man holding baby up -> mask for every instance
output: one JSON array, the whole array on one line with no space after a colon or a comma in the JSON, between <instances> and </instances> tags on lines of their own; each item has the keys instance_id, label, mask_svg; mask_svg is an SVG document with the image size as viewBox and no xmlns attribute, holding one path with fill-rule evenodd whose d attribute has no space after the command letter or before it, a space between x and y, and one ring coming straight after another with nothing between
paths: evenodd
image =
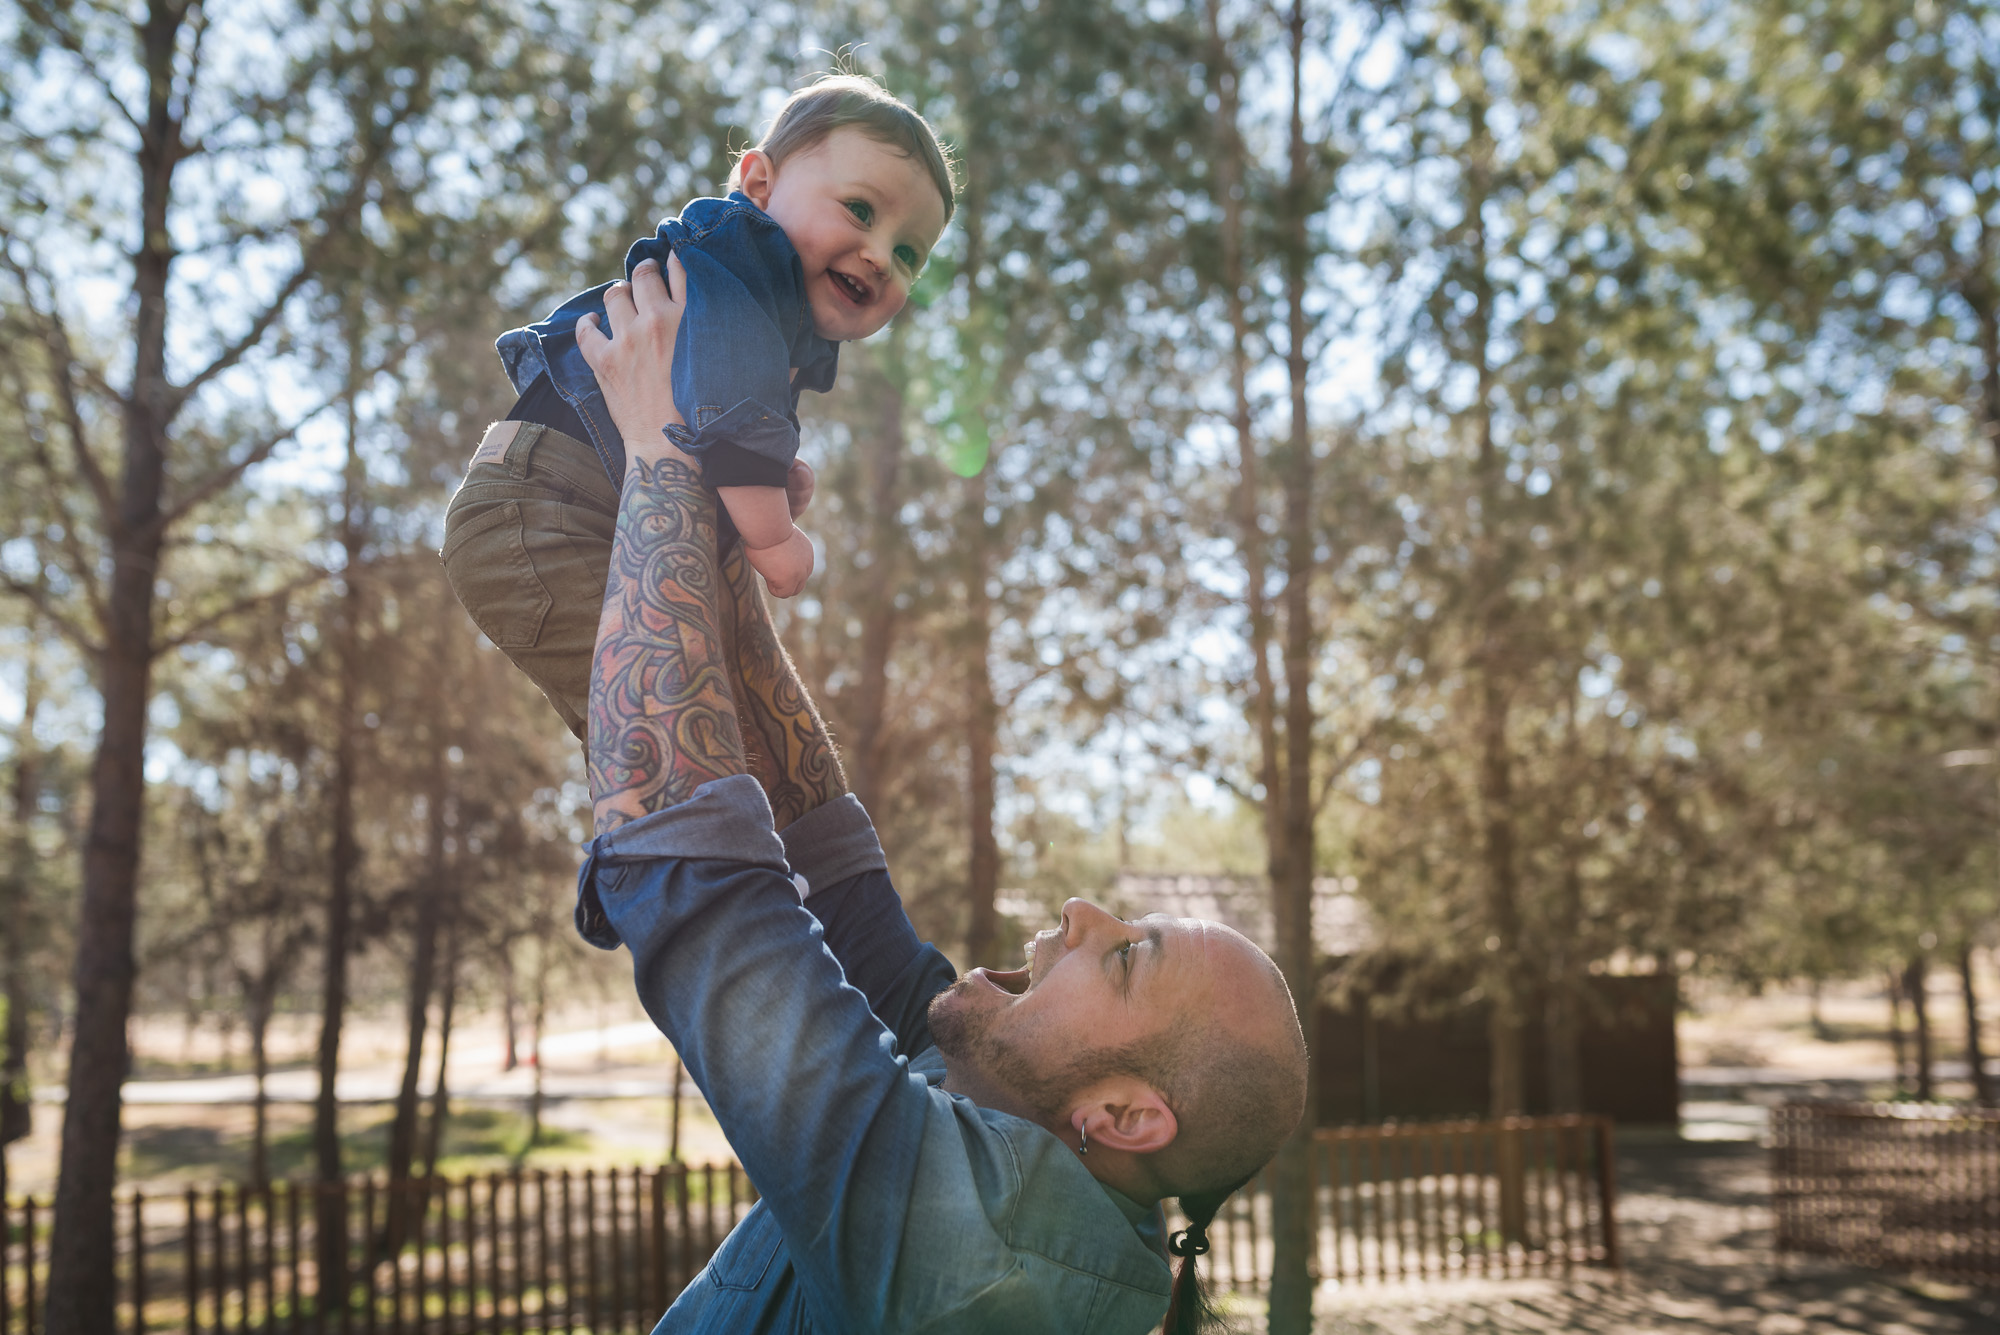
<instances>
[{"instance_id":1,"label":"man holding baby up","mask_svg":"<svg viewBox=\"0 0 2000 1335\"><path fill-rule=\"evenodd\" d=\"M740 545L717 559L714 498L662 431L676 417L665 377L680 312L655 266L607 294L610 340L592 324L578 333L623 438L628 461L589 692L588 753L597 832L580 879L579 925L594 943L630 949L641 1002L675 1045L764 1198L661 1323L661 1331L1146 1331L1177 1296L1177 1317L1194 1317L1191 1276L1175 1284L1164 1252L1184 1254L1183 1275L1206 1244L1199 1227L1162 1241L1155 1204L1172 1195L1199 1225L1268 1159L1303 1114L1305 1050L1290 995L1273 964L1246 939L1212 922L1151 917L1126 923L1079 899L1033 944L1027 968L953 980L950 964L914 937L867 818L845 786L832 746L774 635Z\"/></svg>"},{"instance_id":2,"label":"man holding baby up","mask_svg":"<svg viewBox=\"0 0 2000 1335\"><path fill-rule=\"evenodd\" d=\"M1292 999L1277 969L1252 943L1218 923L1150 916L1127 922L1079 899L1029 945L1026 968L955 975L950 963L914 935L867 816L847 789L834 749L771 625L753 569L761 543L718 540L718 491L674 441L688 441L670 373L689 288L678 255L646 259L601 293L604 329L593 311L576 322L574 339L618 448L596 451L623 464L596 638L583 714L596 832L579 879L578 928L596 945L630 950L640 1000L685 1061L762 1198L659 1324L660 1332L1126 1332L1198 1330L1204 1312L1193 1270L1217 1208L1267 1161L1303 1115L1306 1055ZM1176 1197L1191 1226L1163 1239L1159 1202Z\"/></svg>"}]
</instances>

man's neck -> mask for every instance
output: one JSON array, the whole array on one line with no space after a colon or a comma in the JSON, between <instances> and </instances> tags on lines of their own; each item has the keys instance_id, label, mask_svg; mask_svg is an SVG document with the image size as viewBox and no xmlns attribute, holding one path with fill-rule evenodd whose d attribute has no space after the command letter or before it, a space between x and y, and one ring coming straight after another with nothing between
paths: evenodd
<instances>
[{"instance_id":1,"label":"man's neck","mask_svg":"<svg viewBox=\"0 0 2000 1335\"><path fill-rule=\"evenodd\" d=\"M949 1055L943 1055L947 1073L940 1087L987 1109L1005 1113L1037 1125L1061 1142L1072 1155L1078 1151L1078 1135L1065 1121L1038 1111L1012 1090L986 1077L985 1073L954 1062ZM1088 1153L1077 1156L1084 1167L1102 1184L1115 1189L1140 1205L1152 1205L1162 1198L1146 1158L1102 1145L1091 1145Z\"/></svg>"}]
</instances>

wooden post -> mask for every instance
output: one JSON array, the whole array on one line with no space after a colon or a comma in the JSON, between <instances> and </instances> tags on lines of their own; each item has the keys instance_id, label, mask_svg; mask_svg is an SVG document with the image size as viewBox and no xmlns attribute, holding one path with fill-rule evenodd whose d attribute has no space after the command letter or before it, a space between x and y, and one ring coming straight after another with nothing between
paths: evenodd
<instances>
[{"instance_id":1,"label":"wooden post","mask_svg":"<svg viewBox=\"0 0 2000 1335\"><path fill-rule=\"evenodd\" d=\"M695 1271L692 1235L693 1231L688 1166L683 1162L675 1165L675 1179L678 1196L678 1250L680 1261L680 1287L690 1284Z\"/></svg>"},{"instance_id":2,"label":"wooden post","mask_svg":"<svg viewBox=\"0 0 2000 1335\"><path fill-rule=\"evenodd\" d=\"M295 1181L287 1181L285 1190L288 1244L288 1281L291 1335L299 1335L303 1327L301 1269L300 1261L301 1241L301 1213L299 1207L300 1185Z\"/></svg>"},{"instance_id":3,"label":"wooden post","mask_svg":"<svg viewBox=\"0 0 2000 1335\"><path fill-rule=\"evenodd\" d=\"M560 1176L561 1193L562 1243L561 1272L564 1289L566 1327L574 1328L577 1314L576 1303L577 1294L573 1239L574 1212L573 1207L571 1177L569 1169L562 1169Z\"/></svg>"},{"instance_id":4,"label":"wooden post","mask_svg":"<svg viewBox=\"0 0 2000 1335\"><path fill-rule=\"evenodd\" d=\"M622 1332L625 1325L626 1298L624 1280L626 1268L623 1255L620 1221L620 1173L615 1165L607 1171L606 1187L608 1198L607 1244L610 1276L611 1329Z\"/></svg>"},{"instance_id":5,"label":"wooden post","mask_svg":"<svg viewBox=\"0 0 2000 1335\"><path fill-rule=\"evenodd\" d=\"M594 1332L602 1324L597 1247L596 1243L597 1217L594 1169L585 1169L582 1174L585 1272L589 1324Z\"/></svg>"},{"instance_id":6,"label":"wooden post","mask_svg":"<svg viewBox=\"0 0 2000 1335\"><path fill-rule=\"evenodd\" d=\"M1598 1118L1597 1124L1598 1192L1604 1239L1606 1267L1615 1270L1622 1269L1621 1264L1615 1214L1615 1161L1613 1155L1612 1121L1608 1118Z\"/></svg>"},{"instance_id":7,"label":"wooden post","mask_svg":"<svg viewBox=\"0 0 2000 1335\"><path fill-rule=\"evenodd\" d=\"M36 1211L34 1196L30 1194L23 1199L23 1270L25 1279L24 1300L25 1328L29 1335L35 1334L39 1309L36 1282Z\"/></svg>"},{"instance_id":8,"label":"wooden post","mask_svg":"<svg viewBox=\"0 0 2000 1335\"><path fill-rule=\"evenodd\" d=\"M144 1193L135 1190L130 1203L132 1244L131 1295L133 1314L133 1335L146 1335L145 1311L147 1300L145 1268ZM4 1212L0 1212L0 1291L5 1289L4 1239L5 1229ZM6 1332L4 1297L0 1297L0 1332Z\"/></svg>"},{"instance_id":9,"label":"wooden post","mask_svg":"<svg viewBox=\"0 0 2000 1335\"><path fill-rule=\"evenodd\" d=\"M655 1278L654 1306L663 1313L675 1297L670 1277L667 1240L666 1190L666 1171L663 1167L651 1175L650 1199L652 1250L652 1271Z\"/></svg>"},{"instance_id":10,"label":"wooden post","mask_svg":"<svg viewBox=\"0 0 2000 1335\"><path fill-rule=\"evenodd\" d=\"M488 1309L488 1321L487 1328L491 1335L499 1335L503 1328L502 1321L505 1291L502 1276L502 1231L500 1215L501 1190L499 1175L487 1174L486 1180L488 1235L488 1286L491 1297Z\"/></svg>"},{"instance_id":11,"label":"wooden post","mask_svg":"<svg viewBox=\"0 0 2000 1335\"><path fill-rule=\"evenodd\" d=\"M200 1335L198 1300L199 1296L199 1202L196 1190L190 1186L185 1192L186 1222L184 1237L184 1269L188 1335ZM32 1265L29 1270L32 1287Z\"/></svg>"},{"instance_id":12,"label":"wooden post","mask_svg":"<svg viewBox=\"0 0 2000 1335\"><path fill-rule=\"evenodd\" d=\"M535 1231L537 1238L536 1254L537 1260L536 1277L537 1309L542 1329L547 1330L550 1324L551 1305L549 1295L550 1274L549 1257L550 1233L548 1206L549 1176L546 1170L538 1169L536 1173L536 1212ZM539 1060L539 1045L537 1045L537 1060Z\"/></svg>"},{"instance_id":13,"label":"wooden post","mask_svg":"<svg viewBox=\"0 0 2000 1335\"><path fill-rule=\"evenodd\" d=\"M409 1183L416 1196L414 1208L415 1216L413 1227L416 1265L412 1284L417 1335L422 1335L426 1327L426 1313L428 1294L428 1210L433 1188L433 1179L427 1176ZM398 1335L402 1335L400 1300L398 1314Z\"/></svg>"}]
</instances>

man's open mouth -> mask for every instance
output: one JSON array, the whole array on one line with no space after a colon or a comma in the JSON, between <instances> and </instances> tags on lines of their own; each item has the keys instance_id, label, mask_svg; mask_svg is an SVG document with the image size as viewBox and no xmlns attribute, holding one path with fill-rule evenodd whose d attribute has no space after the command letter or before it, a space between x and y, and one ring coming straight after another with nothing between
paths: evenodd
<instances>
[{"instance_id":1,"label":"man's open mouth","mask_svg":"<svg viewBox=\"0 0 2000 1335\"><path fill-rule=\"evenodd\" d=\"M1023 995L1028 989L1031 979L1031 968L1024 967L1019 969L1007 971L1000 971L984 968L980 968L973 971L997 989L1015 996Z\"/></svg>"},{"instance_id":2,"label":"man's open mouth","mask_svg":"<svg viewBox=\"0 0 2000 1335\"><path fill-rule=\"evenodd\" d=\"M829 269L827 273L834 284L848 299L858 305L866 305L872 297L869 289L857 281L837 271Z\"/></svg>"}]
</instances>

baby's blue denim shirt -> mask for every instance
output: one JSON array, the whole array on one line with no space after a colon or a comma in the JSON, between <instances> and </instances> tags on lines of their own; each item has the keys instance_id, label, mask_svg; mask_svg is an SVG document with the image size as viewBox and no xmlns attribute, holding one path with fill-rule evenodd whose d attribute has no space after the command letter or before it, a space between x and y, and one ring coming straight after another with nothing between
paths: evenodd
<instances>
[{"instance_id":1,"label":"baby's blue denim shirt","mask_svg":"<svg viewBox=\"0 0 2000 1335\"><path fill-rule=\"evenodd\" d=\"M866 816L851 797L819 809L776 835L762 788L744 776L708 783L687 801L593 840L579 883L578 925L596 945L629 947L641 1002L678 1049L762 1198L655 1328L661 1332L975 1333L1150 1332L1164 1316L1171 1284L1155 1211L1095 1181L1073 1150L1040 1127L940 1089L945 1070L924 1019L929 1000L953 978L949 962L914 936L895 896ZM814 891L803 907L787 872L801 873Z\"/></svg>"},{"instance_id":2,"label":"baby's blue denim shirt","mask_svg":"<svg viewBox=\"0 0 2000 1335\"><path fill-rule=\"evenodd\" d=\"M778 224L738 191L725 199L699 198L630 248L624 261L627 276L648 257L663 265L671 252L679 255L686 276L687 302L670 369L675 403L687 425L667 428L673 443L697 457L722 445L734 456L728 482L781 486L799 443L798 392L830 390L837 370L838 345L815 333L799 254ZM575 326L585 313L596 313L601 331L608 333L603 296L610 282L571 296L544 320L503 334L495 345L516 392L523 393L543 372L583 420L614 483L623 483L624 449L594 376L576 345Z\"/></svg>"}]
</instances>

